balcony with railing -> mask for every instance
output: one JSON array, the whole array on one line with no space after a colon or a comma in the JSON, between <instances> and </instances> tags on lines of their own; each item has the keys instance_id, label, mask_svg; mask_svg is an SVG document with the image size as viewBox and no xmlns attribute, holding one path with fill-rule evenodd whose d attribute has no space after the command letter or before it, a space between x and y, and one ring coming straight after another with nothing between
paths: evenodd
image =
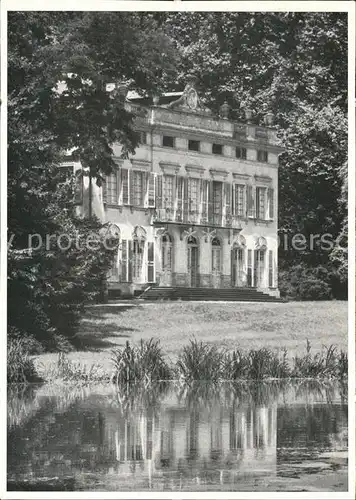
<instances>
[{"instance_id":1,"label":"balcony with railing","mask_svg":"<svg viewBox=\"0 0 356 500\"><path fill-rule=\"evenodd\" d=\"M245 218L243 217L231 214L230 209L226 208L221 212L215 211L212 203L208 203L204 209L195 210L188 207L170 208L160 208L155 210L153 217L153 223L156 224L164 223L187 224L198 226L209 226L219 228L241 228Z\"/></svg>"}]
</instances>

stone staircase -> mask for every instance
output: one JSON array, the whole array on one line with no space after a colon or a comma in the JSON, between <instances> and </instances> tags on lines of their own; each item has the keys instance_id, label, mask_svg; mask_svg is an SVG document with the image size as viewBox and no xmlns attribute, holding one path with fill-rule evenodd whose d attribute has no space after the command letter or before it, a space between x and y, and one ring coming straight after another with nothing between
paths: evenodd
<instances>
[{"instance_id":1,"label":"stone staircase","mask_svg":"<svg viewBox=\"0 0 356 500\"><path fill-rule=\"evenodd\" d=\"M138 298L141 299L151 301L167 300L200 301L233 301L256 302L287 302L283 299L271 296L269 294L259 291L255 288L199 288L177 287L164 287L152 286L144 291Z\"/></svg>"}]
</instances>

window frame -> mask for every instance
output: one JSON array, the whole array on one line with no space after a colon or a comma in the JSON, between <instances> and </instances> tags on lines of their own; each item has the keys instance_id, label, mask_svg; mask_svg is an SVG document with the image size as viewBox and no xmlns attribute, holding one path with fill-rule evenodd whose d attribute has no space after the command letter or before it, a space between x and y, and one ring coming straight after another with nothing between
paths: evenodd
<instances>
[{"instance_id":1,"label":"window frame","mask_svg":"<svg viewBox=\"0 0 356 500\"><path fill-rule=\"evenodd\" d=\"M268 150L264 149L258 149L257 152L257 161L260 163L268 163Z\"/></svg>"},{"instance_id":2,"label":"window frame","mask_svg":"<svg viewBox=\"0 0 356 500\"><path fill-rule=\"evenodd\" d=\"M212 143L212 154L219 156L223 156L224 151L223 150L223 144L217 143ZM214 151L214 147L215 149L216 147L221 148L221 152L218 152Z\"/></svg>"},{"instance_id":3,"label":"window frame","mask_svg":"<svg viewBox=\"0 0 356 500\"><path fill-rule=\"evenodd\" d=\"M191 151L200 152L200 146L201 142L200 140L188 139L188 150ZM193 143L195 143L197 145L197 149L193 148L192 148L189 146Z\"/></svg>"},{"instance_id":4,"label":"window frame","mask_svg":"<svg viewBox=\"0 0 356 500\"><path fill-rule=\"evenodd\" d=\"M247 148L240 146L236 146L235 149L235 155L237 159L246 160L247 158ZM239 149L240 153L238 156L237 152Z\"/></svg>"},{"instance_id":5,"label":"window frame","mask_svg":"<svg viewBox=\"0 0 356 500\"><path fill-rule=\"evenodd\" d=\"M162 135L162 147L166 147L171 149L175 149L176 137L168 135ZM172 145L170 145L164 144L165 138L173 139L172 140Z\"/></svg>"}]
</instances>

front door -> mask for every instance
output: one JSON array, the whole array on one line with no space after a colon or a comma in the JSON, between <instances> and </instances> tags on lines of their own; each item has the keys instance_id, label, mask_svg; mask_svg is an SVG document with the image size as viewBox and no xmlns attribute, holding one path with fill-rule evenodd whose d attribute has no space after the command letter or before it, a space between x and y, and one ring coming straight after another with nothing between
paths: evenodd
<instances>
[{"instance_id":1,"label":"front door","mask_svg":"<svg viewBox=\"0 0 356 500\"><path fill-rule=\"evenodd\" d=\"M221 286L221 250L220 241L217 237L212 240L212 286L215 288L220 288Z\"/></svg>"},{"instance_id":2,"label":"front door","mask_svg":"<svg viewBox=\"0 0 356 500\"><path fill-rule=\"evenodd\" d=\"M232 251L232 285L236 287L241 287L246 286L247 282L247 278L245 270L245 252L243 248L233 248Z\"/></svg>"},{"instance_id":3,"label":"front door","mask_svg":"<svg viewBox=\"0 0 356 500\"><path fill-rule=\"evenodd\" d=\"M260 287L264 286L264 280L265 258L265 251L263 250L255 250L254 261L254 286L256 287Z\"/></svg>"},{"instance_id":4,"label":"front door","mask_svg":"<svg viewBox=\"0 0 356 500\"><path fill-rule=\"evenodd\" d=\"M188 244L188 286L193 287L197 287L198 285L198 269L199 265L198 258L198 246L193 244Z\"/></svg>"}]
</instances>

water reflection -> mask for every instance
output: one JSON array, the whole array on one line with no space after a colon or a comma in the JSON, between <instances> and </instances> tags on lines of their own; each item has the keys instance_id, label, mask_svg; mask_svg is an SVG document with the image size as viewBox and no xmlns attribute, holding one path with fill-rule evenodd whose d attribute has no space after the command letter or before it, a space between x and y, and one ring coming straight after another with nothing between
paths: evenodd
<instances>
[{"instance_id":1,"label":"water reflection","mask_svg":"<svg viewBox=\"0 0 356 500\"><path fill-rule=\"evenodd\" d=\"M344 387L304 383L295 385L266 384L227 385L220 387L197 385L187 388L164 384L147 391L131 387L121 393L109 386L74 390L45 386L24 394L16 393L8 394L8 466L9 488L19 489L26 482L26 489L39 489L40 481L56 477L73 481L72 489L109 491L126 490L221 490L232 491L258 489L260 484L283 477L293 464L309 463L317 460L320 468L320 453L347 450L347 406ZM323 462L323 469L337 470L331 457ZM345 474L346 458L343 464Z\"/></svg>"}]
</instances>

